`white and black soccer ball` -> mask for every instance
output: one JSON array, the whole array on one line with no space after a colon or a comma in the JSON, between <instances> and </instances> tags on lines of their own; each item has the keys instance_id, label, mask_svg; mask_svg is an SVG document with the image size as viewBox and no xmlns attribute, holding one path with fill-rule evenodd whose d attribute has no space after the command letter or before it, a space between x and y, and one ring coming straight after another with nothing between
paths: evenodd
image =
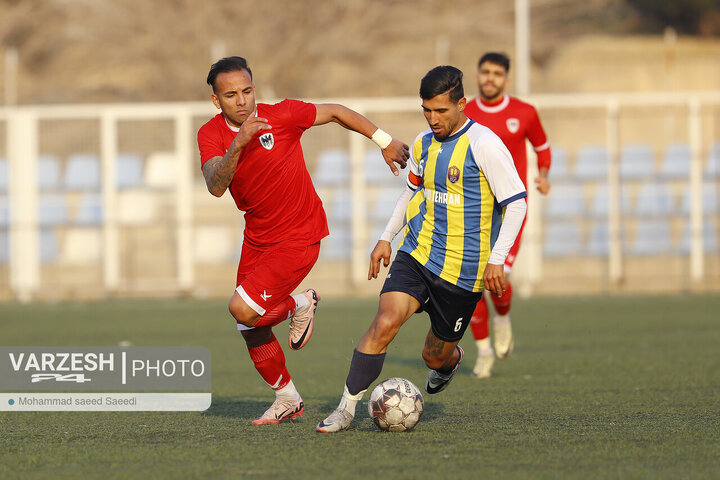
<instances>
[{"instance_id":1,"label":"white and black soccer ball","mask_svg":"<svg viewBox=\"0 0 720 480\"><path fill-rule=\"evenodd\" d=\"M368 405L369 414L375 424L382 430L393 432L409 431L417 424L422 416L424 408L424 399L418 388L411 382L405 378L394 377L379 383L372 391Z\"/></svg>"}]
</instances>

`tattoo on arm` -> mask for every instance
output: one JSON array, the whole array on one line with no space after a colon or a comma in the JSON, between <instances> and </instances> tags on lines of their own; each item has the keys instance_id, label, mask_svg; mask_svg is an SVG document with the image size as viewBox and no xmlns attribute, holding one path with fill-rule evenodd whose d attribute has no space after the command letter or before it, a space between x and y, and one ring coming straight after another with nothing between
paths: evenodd
<instances>
[{"instance_id":1,"label":"tattoo on arm","mask_svg":"<svg viewBox=\"0 0 720 480\"><path fill-rule=\"evenodd\" d=\"M215 157L207 161L203 168L203 172L208 189L213 195L219 196L223 194L229 185L234 175L237 164L237 158L232 158L229 151L224 157Z\"/></svg>"},{"instance_id":2,"label":"tattoo on arm","mask_svg":"<svg viewBox=\"0 0 720 480\"><path fill-rule=\"evenodd\" d=\"M427 335L426 340L425 348L427 353L433 356L440 356L442 353L446 342L439 339L433 335Z\"/></svg>"}]
</instances>

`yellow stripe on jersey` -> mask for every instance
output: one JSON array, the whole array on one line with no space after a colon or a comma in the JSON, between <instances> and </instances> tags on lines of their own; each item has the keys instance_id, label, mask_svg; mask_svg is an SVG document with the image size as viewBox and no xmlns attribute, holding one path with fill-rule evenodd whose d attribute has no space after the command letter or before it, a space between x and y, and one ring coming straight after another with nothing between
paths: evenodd
<instances>
[{"instance_id":1,"label":"yellow stripe on jersey","mask_svg":"<svg viewBox=\"0 0 720 480\"><path fill-rule=\"evenodd\" d=\"M488 215L482 215L480 232L481 238L481 248L478 266L478 270L479 274L475 283L475 289L480 290L484 289L483 273L488 261L491 252L490 245L490 241L493 219L493 214ZM486 212L492 212L495 205L495 197L490 189L489 184L482 170L480 170L481 207L481 211Z\"/></svg>"},{"instance_id":2,"label":"yellow stripe on jersey","mask_svg":"<svg viewBox=\"0 0 720 480\"><path fill-rule=\"evenodd\" d=\"M469 146L469 140L467 136L462 136L458 140L447 168L457 168L461 178L456 182L446 182L448 196L456 194L460 201L459 205L449 201L446 206L448 230L446 240L446 257L440 277L453 284L457 284L461 271L465 239L464 182L464 166Z\"/></svg>"},{"instance_id":3,"label":"yellow stripe on jersey","mask_svg":"<svg viewBox=\"0 0 720 480\"><path fill-rule=\"evenodd\" d=\"M422 226L418 235L418 247L410 254L414 257L422 264L425 264L430 256L430 252L432 245L432 236L434 231L435 211L435 206L434 202L425 202L426 212ZM437 158L442 148L442 143L437 141L433 136L430 146L428 148L428 159L426 162L423 177L424 182L423 187L424 190L435 190L435 183L434 181ZM421 196L421 202L424 201L424 197Z\"/></svg>"}]
</instances>

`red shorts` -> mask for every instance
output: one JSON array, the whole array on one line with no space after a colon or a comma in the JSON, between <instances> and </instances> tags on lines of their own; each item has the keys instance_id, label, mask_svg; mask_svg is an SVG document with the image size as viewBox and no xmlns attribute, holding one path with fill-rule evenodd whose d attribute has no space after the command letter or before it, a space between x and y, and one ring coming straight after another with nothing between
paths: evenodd
<instances>
[{"instance_id":1,"label":"red shorts","mask_svg":"<svg viewBox=\"0 0 720 480\"><path fill-rule=\"evenodd\" d=\"M525 224L525 220L524 218L522 224L515 241L511 248L505 261L505 271L509 273L512 269L514 262L519 251L522 236Z\"/></svg>"},{"instance_id":2,"label":"red shorts","mask_svg":"<svg viewBox=\"0 0 720 480\"><path fill-rule=\"evenodd\" d=\"M261 316L285 299L294 291L311 270L318 258L320 247L320 241L310 246L297 246L290 244L281 244L268 250L258 250L244 243L237 274L236 290L246 303Z\"/></svg>"}]
</instances>

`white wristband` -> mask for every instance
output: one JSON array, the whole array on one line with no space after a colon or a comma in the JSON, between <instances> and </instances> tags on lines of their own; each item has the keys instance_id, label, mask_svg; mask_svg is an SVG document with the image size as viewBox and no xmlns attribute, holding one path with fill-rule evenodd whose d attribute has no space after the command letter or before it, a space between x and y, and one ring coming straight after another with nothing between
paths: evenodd
<instances>
[{"instance_id":1,"label":"white wristband","mask_svg":"<svg viewBox=\"0 0 720 480\"><path fill-rule=\"evenodd\" d=\"M392 141L392 136L382 130L378 128L372 136L371 140L383 150L389 146Z\"/></svg>"}]
</instances>

